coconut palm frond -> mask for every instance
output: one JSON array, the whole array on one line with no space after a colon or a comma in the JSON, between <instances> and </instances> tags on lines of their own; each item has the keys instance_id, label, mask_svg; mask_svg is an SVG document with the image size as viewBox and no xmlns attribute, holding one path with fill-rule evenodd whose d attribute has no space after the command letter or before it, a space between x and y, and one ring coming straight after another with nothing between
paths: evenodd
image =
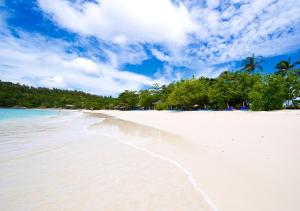
<instances>
[{"instance_id":1,"label":"coconut palm frond","mask_svg":"<svg viewBox=\"0 0 300 211\"><path fill-rule=\"evenodd\" d=\"M258 69L262 71L263 69L261 65L263 63L264 63L263 57L261 56L256 57L253 53L252 56L247 57L244 61L243 59L242 65L242 69L246 72L251 73L255 71L255 69Z\"/></svg>"},{"instance_id":2,"label":"coconut palm frond","mask_svg":"<svg viewBox=\"0 0 300 211\"><path fill-rule=\"evenodd\" d=\"M286 69L288 69L290 65L289 65L288 61L281 61L277 64L276 64L275 68L279 70Z\"/></svg>"},{"instance_id":3,"label":"coconut palm frond","mask_svg":"<svg viewBox=\"0 0 300 211\"><path fill-rule=\"evenodd\" d=\"M291 65L292 67L293 68L297 66L298 65L300 65L300 61L297 61L295 62Z\"/></svg>"},{"instance_id":4,"label":"coconut palm frond","mask_svg":"<svg viewBox=\"0 0 300 211\"><path fill-rule=\"evenodd\" d=\"M275 68L277 69L276 74L281 74L285 76L290 72L293 71L294 67L300 64L300 61L296 61L295 63L291 64L291 58L287 59L289 60L283 60L276 64Z\"/></svg>"}]
</instances>

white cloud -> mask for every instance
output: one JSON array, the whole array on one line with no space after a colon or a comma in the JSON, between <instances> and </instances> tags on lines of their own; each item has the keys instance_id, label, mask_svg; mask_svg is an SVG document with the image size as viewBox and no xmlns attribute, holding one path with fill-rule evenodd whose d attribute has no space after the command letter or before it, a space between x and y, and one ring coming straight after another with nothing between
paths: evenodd
<instances>
[{"instance_id":1,"label":"white cloud","mask_svg":"<svg viewBox=\"0 0 300 211\"><path fill-rule=\"evenodd\" d=\"M169 61L170 59L170 57L164 53L154 48L152 49L151 50L152 54L158 59L162 61Z\"/></svg>"},{"instance_id":2,"label":"white cloud","mask_svg":"<svg viewBox=\"0 0 300 211\"><path fill-rule=\"evenodd\" d=\"M200 77L202 76L214 78L220 75L222 72L227 71L232 71L236 66L232 64L227 64L223 66L208 66L204 67L200 70L195 73L195 77Z\"/></svg>"},{"instance_id":3,"label":"white cloud","mask_svg":"<svg viewBox=\"0 0 300 211\"><path fill-rule=\"evenodd\" d=\"M40 7L46 12L51 15L56 22L61 26L84 35L93 35L101 39L114 42L118 44L145 42L163 42L180 44L184 44L186 40L186 34L194 30L195 25L191 19L188 10L183 4L175 5L169 0L108 0L99 0L97 4L91 2L82 4L78 2L74 3L62 0L38 0Z\"/></svg>"},{"instance_id":4,"label":"white cloud","mask_svg":"<svg viewBox=\"0 0 300 211\"><path fill-rule=\"evenodd\" d=\"M45 77L41 79L42 80L37 83L42 84L43 84L43 86L51 88L65 88L67 87L66 83L65 83L63 78L59 76L48 76L50 77Z\"/></svg>"},{"instance_id":5,"label":"white cloud","mask_svg":"<svg viewBox=\"0 0 300 211\"><path fill-rule=\"evenodd\" d=\"M215 8L219 6L219 0L207 0L207 4L208 8Z\"/></svg>"},{"instance_id":6,"label":"white cloud","mask_svg":"<svg viewBox=\"0 0 300 211\"><path fill-rule=\"evenodd\" d=\"M164 52L158 51L155 47L151 49L151 53L157 58L174 66L178 65L190 68L198 68L204 65L212 65L241 59L252 53L268 56L277 55L299 49L300 32L300 0L233 0L229 1L213 0L178 0L176 5L170 0L126 0L99 0L98 4L92 3L80 3L81 1L51 0L38 0L39 4L43 11L50 15L57 24L72 31L85 35L91 35L116 45L125 51L111 52L110 57L115 67L127 62L137 64L148 58L141 44L159 45L163 47ZM293 32L289 34L291 28Z\"/></svg>"},{"instance_id":7,"label":"white cloud","mask_svg":"<svg viewBox=\"0 0 300 211\"><path fill-rule=\"evenodd\" d=\"M92 60L84 58L75 58L75 59L67 61L66 61L64 66L67 68L74 69L79 69L77 70L82 71L88 74L96 74L98 72L98 68L97 64L92 61Z\"/></svg>"},{"instance_id":8,"label":"white cloud","mask_svg":"<svg viewBox=\"0 0 300 211\"><path fill-rule=\"evenodd\" d=\"M238 6L231 4L226 4L222 1L218 2L221 9L213 9L209 7L195 7L191 8L191 14L197 21L199 26L194 38L190 40L194 47L188 47L181 51L175 58L171 58L171 61L175 61L179 63L191 65L194 61L203 61L198 66L218 64L242 59L253 53L268 57L282 54L299 49L300 45L300 1L296 0L291 0L287 1L283 0L254 0L250 1L232 1L232 3L239 3Z\"/></svg>"},{"instance_id":9,"label":"white cloud","mask_svg":"<svg viewBox=\"0 0 300 211\"><path fill-rule=\"evenodd\" d=\"M80 57L76 55L64 53L63 45L58 40L56 44L49 43L44 39L40 37L23 37L19 39L11 36L5 36L0 39L0 70L1 80L23 83L30 85L48 87L52 88L54 87L70 89L76 89L93 93L108 95L114 95L126 89L138 90L145 86L151 85L158 81L142 75L116 69L109 65L93 61L89 59Z\"/></svg>"}]
</instances>

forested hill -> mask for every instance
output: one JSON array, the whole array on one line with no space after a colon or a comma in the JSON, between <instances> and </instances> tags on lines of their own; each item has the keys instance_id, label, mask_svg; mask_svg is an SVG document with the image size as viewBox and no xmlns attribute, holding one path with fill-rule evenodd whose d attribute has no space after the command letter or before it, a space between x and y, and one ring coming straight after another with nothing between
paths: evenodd
<instances>
[{"instance_id":1,"label":"forested hill","mask_svg":"<svg viewBox=\"0 0 300 211\"><path fill-rule=\"evenodd\" d=\"M43 108L64 108L68 105L72 105L75 108L86 108L101 109L108 108L109 105L114 103L115 99L111 97L106 97L89 94L83 92L55 89L41 88L37 88L13 83L9 82L4 82L0 80L0 107L10 107Z\"/></svg>"}]
</instances>

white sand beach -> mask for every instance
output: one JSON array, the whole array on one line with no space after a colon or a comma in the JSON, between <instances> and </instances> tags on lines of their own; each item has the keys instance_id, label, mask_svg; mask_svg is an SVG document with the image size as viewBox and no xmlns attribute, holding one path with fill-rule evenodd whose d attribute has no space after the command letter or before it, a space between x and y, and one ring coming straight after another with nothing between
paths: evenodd
<instances>
[{"instance_id":1,"label":"white sand beach","mask_svg":"<svg viewBox=\"0 0 300 211\"><path fill-rule=\"evenodd\" d=\"M178 140L165 141L161 139L154 140L153 144L144 145L142 148L165 157L179 164L191 173L197 184L207 195L218 210L227 211L291 211L300 210L300 155L299 151L300 147L300 111L252 112L243 112L239 111L229 112L207 112L203 111L185 112L151 111L108 111L88 111L92 113L98 113L112 116L118 119L129 121L127 129L122 128L129 133L137 130L136 125L130 125L131 122L165 131L180 136Z\"/></svg>"},{"instance_id":2,"label":"white sand beach","mask_svg":"<svg viewBox=\"0 0 300 211\"><path fill-rule=\"evenodd\" d=\"M99 111L71 112L63 111L54 116L0 121L0 210L95 210L130 211L134 210L211 211L294 211L300 209L300 170L299 135L300 111L256 112L190 112L126 111Z\"/></svg>"}]
</instances>

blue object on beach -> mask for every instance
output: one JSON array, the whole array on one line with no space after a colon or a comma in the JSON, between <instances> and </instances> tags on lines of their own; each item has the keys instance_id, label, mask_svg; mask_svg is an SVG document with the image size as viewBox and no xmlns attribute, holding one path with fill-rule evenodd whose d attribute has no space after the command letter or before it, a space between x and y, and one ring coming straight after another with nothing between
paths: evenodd
<instances>
[{"instance_id":1,"label":"blue object on beach","mask_svg":"<svg viewBox=\"0 0 300 211\"><path fill-rule=\"evenodd\" d=\"M228 111L233 111L234 109L234 107L230 106L225 110Z\"/></svg>"},{"instance_id":2,"label":"blue object on beach","mask_svg":"<svg viewBox=\"0 0 300 211\"><path fill-rule=\"evenodd\" d=\"M249 110L249 107L245 106L244 106L240 108L240 110L247 111Z\"/></svg>"}]
</instances>

